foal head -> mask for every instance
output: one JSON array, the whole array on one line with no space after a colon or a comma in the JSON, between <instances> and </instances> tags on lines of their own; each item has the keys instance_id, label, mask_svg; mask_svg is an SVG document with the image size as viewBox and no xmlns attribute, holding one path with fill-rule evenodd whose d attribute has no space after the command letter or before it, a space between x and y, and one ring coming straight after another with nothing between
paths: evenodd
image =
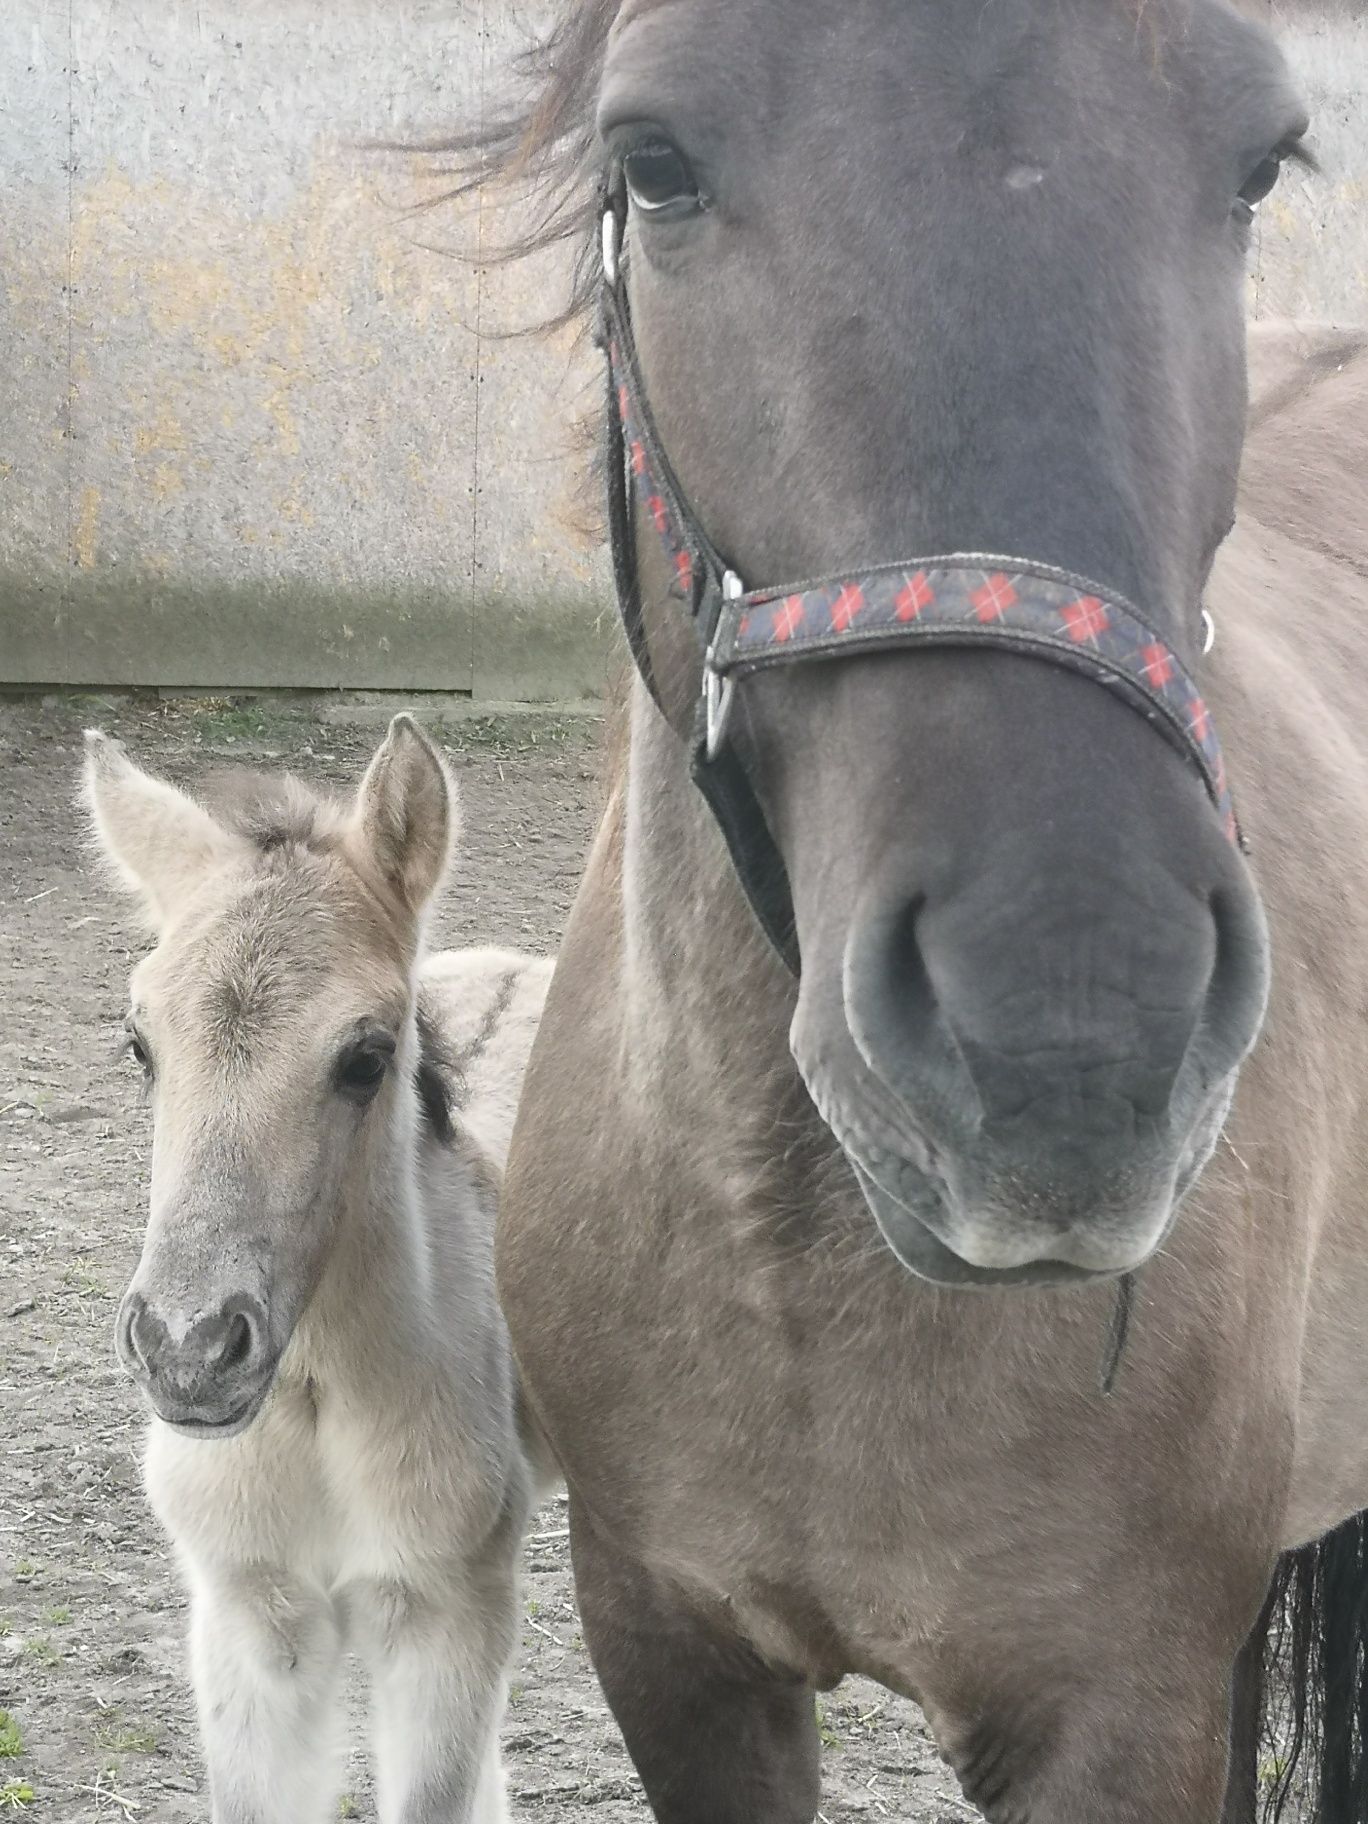
<instances>
[{"instance_id":1,"label":"foal head","mask_svg":"<svg viewBox=\"0 0 1368 1824\"><path fill-rule=\"evenodd\" d=\"M626 195L625 271L644 383L679 483L714 545L750 587L948 553L1003 553L1074 572L1139 605L1166 646L1196 667L1203 583L1231 521L1244 422L1244 273L1253 211L1304 134L1306 118L1273 42L1222 0L671 0L601 1L581 16L599 29L596 163ZM1266 1001L1266 941L1257 894L1190 760L1097 681L1014 652L925 649L801 664L741 681L731 729L787 868L803 968L791 1046L814 1100L849 1156L886 1237L909 1266L944 1283L1044 1281L1132 1269L1158 1246L1211 1149ZM699 675L665 636L670 573L647 528L640 541L666 704L684 718ZM565 74L553 75L542 121L565 113Z\"/></svg>"},{"instance_id":2,"label":"foal head","mask_svg":"<svg viewBox=\"0 0 1368 1824\"><path fill-rule=\"evenodd\" d=\"M324 802L294 780L246 778L214 812L135 766L117 744L95 731L87 735L86 790L100 844L151 919L158 944L132 974L128 1046L150 1085L155 1121L149 1222L141 1258L119 1313L116 1339L122 1361L161 1417L196 1436L229 1435L251 1422L269 1391L278 1362L324 1270L345 1197L363 1196L387 1150L405 1145L395 1108L412 1106L409 1078L415 1067L414 973L425 911L446 870L454 823L453 789L436 752L410 719L396 717L349 807Z\"/></svg>"}]
</instances>

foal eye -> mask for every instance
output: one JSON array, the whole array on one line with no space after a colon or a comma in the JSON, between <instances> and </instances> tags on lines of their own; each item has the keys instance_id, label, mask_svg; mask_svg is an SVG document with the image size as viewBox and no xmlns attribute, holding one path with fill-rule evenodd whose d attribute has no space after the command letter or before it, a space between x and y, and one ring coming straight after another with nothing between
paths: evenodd
<instances>
[{"instance_id":1,"label":"foal eye","mask_svg":"<svg viewBox=\"0 0 1368 1824\"><path fill-rule=\"evenodd\" d=\"M1251 221L1259 205L1273 192L1279 181L1285 164L1289 158L1303 156L1289 145L1277 148L1257 164L1238 193L1235 209L1236 217L1244 222Z\"/></svg>"},{"instance_id":2,"label":"foal eye","mask_svg":"<svg viewBox=\"0 0 1368 1824\"><path fill-rule=\"evenodd\" d=\"M389 1050L373 1046L366 1046L352 1049L340 1058L336 1073L336 1081L339 1091L349 1099L361 1103L368 1102L378 1092L389 1066L392 1054Z\"/></svg>"},{"instance_id":3,"label":"foal eye","mask_svg":"<svg viewBox=\"0 0 1368 1824\"><path fill-rule=\"evenodd\" d=\"M664 139L651 139L636 146L623 157L623 173L632 203L639 211L648 216L670 211L683 213L697 207L701 200L697 184L683 156Z\"/></svg>"},{"instance_id":4,"label":"foal eye","mask_svg":"<svg viewBox=\"0 0 1368 1824\"><path fill-rule=\"evenodd\" d=\"M135 1028L129 1026L126 1030L126 1037L123 1049L126 1053L139 1067L147 1077L151 1077L153 1068L151 1054L141 1036Z\"/></svg>"}]
</instances>

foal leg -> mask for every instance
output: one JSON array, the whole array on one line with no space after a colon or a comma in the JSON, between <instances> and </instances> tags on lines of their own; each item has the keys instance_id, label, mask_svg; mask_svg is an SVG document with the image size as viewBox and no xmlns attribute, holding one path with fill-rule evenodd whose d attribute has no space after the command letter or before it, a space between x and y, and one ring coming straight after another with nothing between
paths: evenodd
<instances>
[{"instance_id":1,"label":"foal leg","mask_svg":"<svg viewBox=\"0 0 1368 1824\"><path fill-rule=\"evenodd\" d=\"M585 1638L597 1673L659 1824L813 1824L820 1796L819 1748L813 1687L799 1678L779 1675L762 1665L742 1644L717 1636L638 1568L598 1541L571 1505L573 1566Z\"/></svg>"},{"instance_id":2,"label":"foal leg","mask_svg":"<svg viewBox=\"0 0 1368 1824\"><path fill-rule=\"evenodd\" d=\"M516 1608L512 1570L503 1565L492 1575L475 1571L437 1589L419 1591L394 1583L368 1583L357 1594L357 1616L366 1630L377 1730L377 1757L381 1824L506 1824L507 1810L497 1736L506 1697L505 1677L515 1638Z\"/></svg>"},{"instance_id":3,"label":"foal leg","mask_svg":"<svg viewBox=\"0 0 1368 1824\"><path fill-rule=\"evenodd\" d=\"M319 1824L333 1816L342 1770L340 1696L345 1641L332 1600L283 1573L192 1566L190 1659L210 1782L213 1824Z\"/></svg>"}]
</instances>

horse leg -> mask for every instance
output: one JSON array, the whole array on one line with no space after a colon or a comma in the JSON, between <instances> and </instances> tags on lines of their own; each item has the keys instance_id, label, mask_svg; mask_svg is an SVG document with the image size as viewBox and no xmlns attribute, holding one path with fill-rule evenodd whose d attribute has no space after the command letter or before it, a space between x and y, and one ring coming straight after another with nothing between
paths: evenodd
<instances>
[{"instance_id":1,"label":"horse leg","mask_svg":"<svg viewBox=\"0 0 1368 1824\"><path fill-rule=\"evenodd\" d=\"M190 1661L209 1776L214 1824L319 1824L332 1817L342 1779L340 1692L345 1643L332 1600L282 1572L191 1565Z\"/></svg>"},{"instance_id":2,"label":"horse leg","mask_svg":"<svg viewBox=\"0 0 1368 1824\"><path fill-rule=\"evenodd\" d=\"M1154 1641L1153 1653L1138 1652L1128 1663L1110 1659L1072 1666L1065 1685L1023 1654L1004 1669L1002 1641L997 1644L995 1689L981 1690L971 1708L961 1693L948 1704L930 1686L926 1709L944 1754L966 1794L992 1824L1211 1824L1221 1819L1226 1795L1230 1736L1231 1662L1195 1650L1175 1628L1168 1636L1157 1626L1135 1630L1136 1641Z\"/></svg>"},{"instance_id":3,"label":"horse leg","mask_svg":"<svg viewBox=\"0 0 1368 1824\"><path fill-rule=\"evenodd\" d=\"M741 1643L717 1634L645 1573L594 1536L571 1502L571 1544L584 1636L598 1676L659 1824L812 1824L819 1801L819 1750L813 1687L801 1678L779 1674L761 1664Z\"/></svg>"},{"instance_id":4,"label":"horse leg","mask_svg":"<svg viewBox=\"0 0 1368 1824\"><path fill-rule=\"evenodd\" d=\"M367 1583L351 1592L372 1678L380 1816L384 1824L504 1824L508 1816L497 1734L505 1703L505 1676L515 1642L516 1607L511 1567L501 1563L491 1575L488 1566L464 1569L439 1588L418 1591L393 1583Z\"/></svg>"}]
</instances>

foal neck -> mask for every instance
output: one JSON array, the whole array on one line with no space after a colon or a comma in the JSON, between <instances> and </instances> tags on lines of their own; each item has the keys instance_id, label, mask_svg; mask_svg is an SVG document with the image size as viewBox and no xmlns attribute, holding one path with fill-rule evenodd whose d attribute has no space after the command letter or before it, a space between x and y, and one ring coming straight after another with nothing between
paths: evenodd
<instances>
[{"instance_id":1,"label":"foal neck","mask_svg":"<svg viewBox=\"0 0 1368 1824\"><path fill-rule=\"evenodd\" d=\"M344 1179L335 1211L332 1240L319 1286L300 1326L309 1332L309 1353L343 1361L359 1343L368 1357L379 1351L412 1355L435 1333L440 1290L429 1228L423 1165L424 1116L415 1082L418 1046L415 1022L411 1014L394 1060L391 1081L364 1117L367 1127L353 1171Z\"/></svg>"}]
</instances>

